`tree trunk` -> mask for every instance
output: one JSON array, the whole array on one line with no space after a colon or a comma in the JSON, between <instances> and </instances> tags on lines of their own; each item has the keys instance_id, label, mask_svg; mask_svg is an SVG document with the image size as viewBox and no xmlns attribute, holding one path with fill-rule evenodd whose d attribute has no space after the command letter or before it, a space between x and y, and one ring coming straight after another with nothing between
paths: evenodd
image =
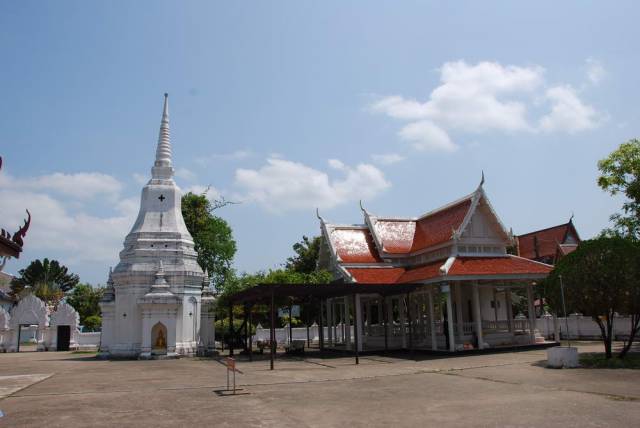
<instances>
[{"instance_id":1,"label":"tree trunk","mask_svg":"<svg viewBox=\"0 0 640 428\"><path fill-rule=\"evenodd\" d=\"M640 314L634 314L631 318L631 328L628 341L625 344L622 350L619 355L619 358L624 358L630 349L634 341L636 335L638 331L640 323Z\"/></svg>"},{"instance_id":2,"label":"tree trunk","mask_svg":"<svg viewBox=\"0 0 640 428\"><path fill-rule=\"evenodd\" d=\"M601 337L604 345L606 357L608 359L612 357L611 350L611 339L608 334L610 321L608 319L606 327L598 316L592 317L599 327L601 332Z\"/></svg>"}]
</instances>

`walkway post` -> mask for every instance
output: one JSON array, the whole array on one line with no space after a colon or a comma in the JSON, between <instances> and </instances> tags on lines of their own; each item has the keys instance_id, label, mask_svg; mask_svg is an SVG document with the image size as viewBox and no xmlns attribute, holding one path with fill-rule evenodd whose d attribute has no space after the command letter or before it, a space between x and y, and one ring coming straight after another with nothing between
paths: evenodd
<instances>
[{"instance_id":1,"label":"walkway post","mask_svg":"<svg viewBox=\"0 0 640 428\"><path fill-rule=\"evenodd\" d=\"M290 298L289 303L289 348L291 351L292 347L292 301Z\"/></svg>"},{"instance_id":2,"label":"walkway post","mask_svg":"<svg viewBox=\"0 0 640 428\"><path fill-rule=\"evenodd\" d=\"M354 336L355 362L357 366L359 363L359 352L358 348L359 348L358 344L359 338L358 331L358 327L357 325L359 322L355 313L354 314ZM356 294L353 294L352 297L353 307L356 308Z\"/></svg>"},{"instance_id":3,"label":"walkway post","mask_svg":"<svg viewBox=\"0 0 640 428\"><path fill-rule=\"evenodd\" d=\"M233 304L232 301L229 305L229 319L230 323L229 328L230 333L229 334L230 339L229 348L229 355L232 356L234 355L234 343L233 345L234 339L233 317Z\"/></svg>"},{"instance_id":4,"label":"walkway post","mask_svg":"<svg viewBox=\"0 0 640 428\"><path fill-rule=\"evenodd\" d=\"M323 314L323 307L322 298L320 298L320 302L319 323L319 350L322 352L324 349L324 345Z\"/></svg>"},{"instance_id":5,"label":"walkway post","mask_svg":"<svg viewBox=\"0 0 640 428\"><path fill-rule=\"evenodd\" d=\"M407 310L407 318L409 330L409 341L410 355L412 359L414 354L413 339L413 324L411 294L410 292L406 294Z\"/></svg>"},{"instance_id":6,"label":"walkway post","mask_svg":"<svg viewBox=\"0 0 640 428\"><path fill-rule=\"evenodd\" d=\"M275 345L275 325L274 296L274 290L272 286L271 291L270 314L271 321L270 324L270 370L274 369Z\"/></svg>"},{"instance_id":7,"label":"walkway post","mask_svg":"<svg viewBox=\"0 0 640 428\"><path fill-rule=\"evenodd\" d=\"M384 348L386 352L388 349L388 329L389 313L388 308L386 304L386 298L381 295L383 309L384 325Z\"/></svg>"},{"instance_id":8,"label":"walkway post","mask_svg":"<svg viewBox=\"0 0 640 428\"><path fill-rule=\"evenodd\" d=\"M252 336L251 332L252 320L252 306L249 306L248 311L248 318L249 330L248 343L248 347L249 361L253 361L252 354Z\"/></svg>"}]
</instances>

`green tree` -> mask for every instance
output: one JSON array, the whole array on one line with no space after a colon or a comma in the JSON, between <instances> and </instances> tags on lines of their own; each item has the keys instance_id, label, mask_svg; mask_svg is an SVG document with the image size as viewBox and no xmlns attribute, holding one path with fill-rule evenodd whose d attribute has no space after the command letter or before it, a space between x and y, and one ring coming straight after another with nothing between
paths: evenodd
<instances>
[{"instance_id":1,"label":"green tree","mask_svg":"<svg viewBox=\"0 0 640 428\"><path fill-rule=\"evenodd\" d=\"M80 283L67 296L66 300L79 314L80 318L80 322L87 330L94 331L96 327L99 328L101 323L101 312L99 303L105 291L105 287L93 287L89 284Z\"/></svg>"},{"instance_id":2,"label":"green tree","mask_svg":"<svg viewBox=\"0 0 640 428\"><path fill-rule=\"evenodd\" d=\"M615 234L632 237L636 239L640 239L640 140L632 139L622 144L606 158L599 161L598 166L601 174L598 178L598 185L604 190L613 195L622 194L627 198L622 207L622 213L616 213L611 216L614 226L613 230L605 231L610 235Z\"/></svg>"},{"instance_id":3,"label":"green tree","mask_svg":"<svg viewBox=\"0 0 640 428\"><path fill-rule=\"evenodd\" d=\"M612 357L613 324L616 313L630 310L637 311L637 300L635 307L631 302L630 297L638 298L640 251L639 245L630 240L619 237L603 237L592 240L583 241L575 251L560 260L549 275L542 283L547 301L554 312L562 313L562 306L560 281L563 281L567 311L580 313L590 317L599 325L607 359ZM622 356L627 352L637 331L640 318L636 313L630 341L623 351Z\"/></svg>"},{"instance_id":4,"label":"green tree","mask_svg":"<svg viewBox=\"0 0 640 428\"><path fill-rule=\"evenodd\" d=\"M75 287L79 281L79 276L76 274L69 273L68 268L57 261L46 259L32 261L26 268L19 271L19 276L12 281L11 285L12 295L17 296L23 291L25 287L29 286L35 295L50 305L56 305L64 297L65 293Z\"/></svg>"},{"instance_id":5,"label":"green tree","mask_svg":"<svg viewBox=\"0 0 640 428\"><path fill-rule=\"evenodd\" d=\"M232 264L236 251L236 243L233 237L232 230L225 220L212 214L214 210L230 203L224 200L211 203L206 196L206 192L199 195L189 192L182 197L182 212L186 225L194 240L195 249L198 253L198 263L202 268L207 270L216 289L221 291L233 275Z\"/></svg>"},{"instance_id":6,"label":"green tree","mask_svg":"<svg viewBox=\"0 0 640 428\"><path fill-rule=\"evenodd\" d=\"M310 239L306 236L303 236L302 241L298 242L292 246L296 256L289 257L285 265L286 270L301 273L311 273L316 271L320 250L321 238L317 236Z\"/></svg>"}]
</instances>

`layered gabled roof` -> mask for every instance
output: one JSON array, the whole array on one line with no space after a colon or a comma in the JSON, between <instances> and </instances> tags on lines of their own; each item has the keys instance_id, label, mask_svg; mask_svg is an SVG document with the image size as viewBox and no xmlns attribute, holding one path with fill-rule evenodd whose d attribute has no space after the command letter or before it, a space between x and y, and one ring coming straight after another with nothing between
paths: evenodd
<instances>
[{"instance_id":1,"label":"layered gabled roof","mask_svg":"<svg viewBox=\"0 0 640 428\"><path fill-rule=\"evenodd\" d=\"M352 263L381 263L382 261L379 255L368 228L365 226L337 226L327 225L329 238L337 256L341 262L349 264Z\"/></svg>"},{"instance_id":2,"label":"layered gabled roof","mask_svg":"<svg viewBox=\"0 0 640 428\"><path fill-rule=\"evenodd\" d=\"M418 218L407 219L397 218L379 218L365 213L366 218L382 251L387 254L394 255L405 255L423 250L451 240L453 233L461 227L471 208L475 192L452 203L425 214Z\"/></svg>"},{"instance_id":3,"label":"layered gabled roof","mask_svg":"<svg viewBox=\"0 0 640 428\"><path fill-rule=\"evenodd\" d=\"M577 245L580 240L579 236L571 220L568 223L540 230L517 236L518 254L522 257L530 259L534 259L550 257L554 257L558 250L558 245L566 243L568 235L573 235L577 238L577 242L570 242L569 245Z\"/></svg>"},{"instance_id":4,"label":"layered gabled roof","mask_svg":"<svg viewBox=\"0 0 640 428\"><path fill-rule=\"evenodd\" d=\"M350 267L344 268L356 282L376 284L413 283L425 283L474 277L480 280L484 278L515 278L521 276L529 278L546 276L551 270L552 266L516 256L507 255L502 257L455 257L445 262L441 261L431 263L412 269L394 268Z\"/></svg>"}]
</instances>

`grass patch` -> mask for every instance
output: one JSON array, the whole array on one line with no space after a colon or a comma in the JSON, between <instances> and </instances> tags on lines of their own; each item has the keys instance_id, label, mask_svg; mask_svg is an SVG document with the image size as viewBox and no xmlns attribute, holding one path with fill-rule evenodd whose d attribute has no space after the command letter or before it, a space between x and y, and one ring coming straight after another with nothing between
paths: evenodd
<instances>
[{"instance_id":1,"label":"grass patch","mask_svg":"<svg viewBox=\"0 0 640 428\"><path fill-rule=\"evenodd\" d=\"M625 369L640 369L640 354L628 354L625 358L621 359L616 356L609 359L606 358L604 354L600 353L596 354L580 354L580 363L582 367L587 368Z\"/></svg>"},{"instance_id":2,"label":"grass patch","mask_svg":"<svg viewBox=\"0 0 640 428\"><path fill-rule=\"evenodd\" d=\"M83 350L78 350L70 352L73 354L95 354L99 353L97 351Z\"/></svg>"}]
</instances>

